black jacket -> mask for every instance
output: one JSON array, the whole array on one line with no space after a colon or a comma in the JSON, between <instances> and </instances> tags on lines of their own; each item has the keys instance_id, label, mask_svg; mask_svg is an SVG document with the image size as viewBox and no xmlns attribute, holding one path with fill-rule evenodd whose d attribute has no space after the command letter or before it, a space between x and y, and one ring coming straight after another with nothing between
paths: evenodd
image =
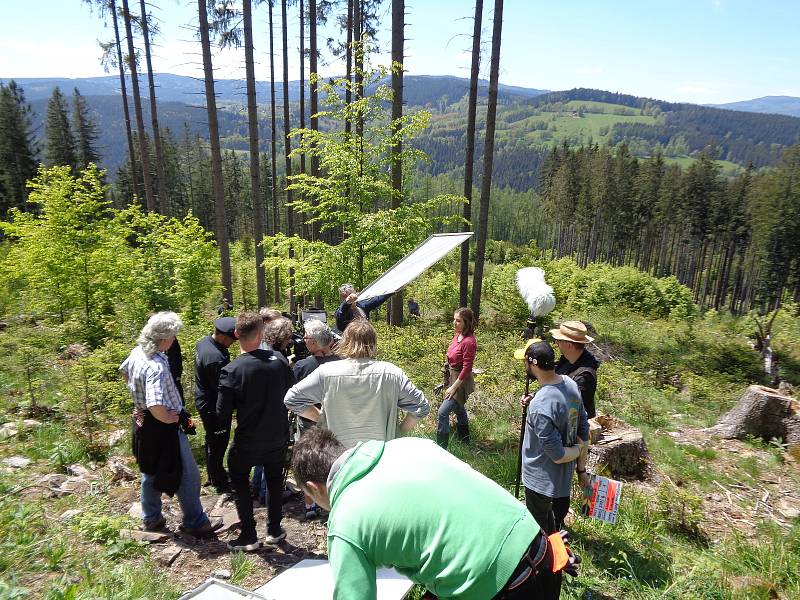
<instances>
[{"instance_id":1,"label":"black jacket","mask_svg":"<svg viewBox=\"0 0 800 600\"><path fill-rule=\"evenodd\" d=\"M178 423L169 424L159 421L149 411L145 411L142 427L137 427L134 418L132 439L133 451L141 472L154 476L154 487L158 490L171 496L177 492L182 476L182 468L178 427Z\"/></svg>"},{"instance_id":2,"label":"black jacket","mask_svg":"<svg viewBox=\"0 0 800 600\"><path fill-rule=\"evenodd\" d=\"M579 356L575 363L571 363L562 355L554 367L557 374L569 376L575 381L580 390L584 406L589 418L593 418L596 414L595 405L595 395L597 384L597 377L596 372L600 365L598 361L589 350L584 349L583 353Z\"/></svg>"},{"instance_id":3,"label":"black jacket","mask_svg":"<svg viewBox=\"0 0 800 600\"><path fill-rule=\"evenodd\" d=\"M230 363L230 357L229 350L215 341L211 335L207 335L197 342L195 356L195 402L198 413L215 412L218 394L220 370Z\"/></svg>"},{"instance_id":4,"label":"black jacket","mask_svg":"<svg viewBox=\"0 0 800 600\"><path fill-rule=\"evenodd\" d=\"M217 417L227 422L235 410L237 415L237 423L232 446L245 460L255 465L273 461L285 452L289 440L288 413L283 401L286 392L294 383L294 377L287 363L279 358L276 351L257 349L251 352L242 354L221 370L217 407Z\"/></svg>"}]
</instances>

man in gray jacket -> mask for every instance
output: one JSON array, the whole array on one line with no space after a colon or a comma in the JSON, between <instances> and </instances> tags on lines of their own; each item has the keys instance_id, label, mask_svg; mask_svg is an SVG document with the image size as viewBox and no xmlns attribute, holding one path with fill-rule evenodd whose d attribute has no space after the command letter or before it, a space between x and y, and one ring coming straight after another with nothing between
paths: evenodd
<instances>
[{"instance_id":1,"label":"man in gray jacket","mask_svg":"<svg viewBox=\"0 0 800 600\"><path fill-rule=\"evenodd\" d=\"M398 432L409 432L418 421L428 415L430 408L428 400L399 367L388 362L374 360L377 353L377 332L367 320L357 320L348 325L337 351L345 359L324 364L287 392L284 401L288 409L333 431L346 448L353 448L359 441L374 440L387 441L395 438ZM407 414L398 425L398 414L401 409ZM318 409L314 404L321 404L323 409Z\"/></svg>"}]
</instances>

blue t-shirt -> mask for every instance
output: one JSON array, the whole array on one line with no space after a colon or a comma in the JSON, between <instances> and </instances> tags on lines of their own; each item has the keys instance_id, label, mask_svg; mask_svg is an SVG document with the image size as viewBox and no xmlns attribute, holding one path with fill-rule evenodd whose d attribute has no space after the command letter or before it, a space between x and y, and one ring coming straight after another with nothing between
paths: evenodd
<instances>
[{"instance_id":1,"label":"blue t-shirt","mask_svg":"<svg viewBox=\"0 0 800 600\"><path fill-rule=\"evenodd\" d=\"M523 480L525 487L550 498L569 497L571 481L574 474L576 461L560 464L553 462L562 458L564 454L564 448L575 444L578 437L585 441L588 441L588 416L583 406L579 388L572 379L562 375L560 384L543 385L535 395L528 408L522 452Z\"/></svg>"}]
</instances>

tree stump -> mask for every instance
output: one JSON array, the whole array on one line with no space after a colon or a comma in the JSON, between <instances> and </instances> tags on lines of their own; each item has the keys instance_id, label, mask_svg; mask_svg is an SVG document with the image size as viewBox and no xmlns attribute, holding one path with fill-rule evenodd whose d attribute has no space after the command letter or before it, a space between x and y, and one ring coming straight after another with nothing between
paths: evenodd
<instances>
[{"instance_id":1,"label":"tree stump","mask_svg":"<svg viewBox=\"0 0 800 600\"><path fill-rule=\"evenodd\" d=\"M644 440L640 431L615 418L602 415L595 419L603 428L603 432L596 444L590 445L587 460L587 466L591 472L610 476L616 479L634 479L641 480L648 479L652 473L652 463Z\"/></svg>"},{"instance_id":2,"label":"tree stump","mask_svg":"<svg viewBox=\"0 0 800 600\"><path fill-rule=\"evenodd\" d=\"M786 440L786 420L792 418L795 412L792 398L781 394L778 390L758 385L751 385L742 396L734 408L720 419L717 425L707 430L711 434L727 439L743 439L749 435L762 438L767 441L777 437Z\"/></svg>"}]
</instances>

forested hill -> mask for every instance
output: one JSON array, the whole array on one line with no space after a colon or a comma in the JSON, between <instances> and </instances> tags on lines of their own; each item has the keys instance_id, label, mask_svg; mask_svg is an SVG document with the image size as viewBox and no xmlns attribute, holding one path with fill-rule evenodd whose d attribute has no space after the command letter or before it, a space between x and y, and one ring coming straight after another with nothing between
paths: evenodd
<instances>
[{"instance_id":1,"label":"forested hill","mask_svg":"<svg viewBox=\"0 0 800 600\"><path fill-rule=\"evenodd\" d=\"M708 106L726 109L750 112L780 114L800 117L800 98L789 96L767 96L759 98L722 104L713 104Z\"/></svg>"},{"instance_id":2,"label":"forested hill","mask_svg":"<svg viewBox=\"0 0 800 600\"><path fill-rule=\"evenodd\" d=\"M719 109L690 104L673 103L598 90L584 89L556 92L501 86L498 110L493 184L525 191L537 185L539 170L545 155L553 145L628 144L631 155L643 157L661 152L668 160L686 164L711 144L727 173L752 163L756 168L775 164L784 149L800 139L800 118ZM409 110L424 108L432 113L431 127L415 143L430 156L430 162L421 168L432 174L452 173L458 175L463 171L468 80L455 77L407 76L403 93ZM19 80L35 112L34 123L38 136L43 138L47 100L57 84L68 94L76 84L88 101L100 135L98 146L104 165L115 179L117 169L125 160L127 150L120 100L112 77L80 80ZM202 95L196 92L202 82L184 77L159 74L159 119L178 145L187 133L206 137L207 127ZM248 147L246 112L243 107L243 82L223 79L218 83L220 131L224 148L246 151ZM270 137L269 110L260 109L262 150L267 151ZM478 109L478 140L475 159L481 161L483 149L482 133L485 108ZM299 96L299 82L290 82L291 99ZM297 102L292 101L292 124L299 123ZM486 82L481 82L481 105L486 103ZM258 98L269 98L262 81ZM144 103L145 122L149 122L148 103Z\"/></svg>"},{"instance_id":3,"label":"forested hill","mask_svg":"<svg viewBox=\"0 0 800 600\"><path fill-rule=\"evenodd\" d=\"M56 85L67 94L76 86L84 96L97 96L116 95L120 93L119 78L115 74L101 77L73 78L19 78L14 80L25 90L26 98L30 101L49 99ZM468 93L469 79L453 76L407 75L404 79L404 94L406 102L412 105L436 104L444 97L455 101ZM162 102L180 102L189 104L203 102L205 92L203 79L157 72L154 76L158 99ZM245 81L240 79L215 79L215 90L218 101L245 103ZM523 100L549 91L500 84L499 95L501 100ZM256 81L257 98L266 99L271 94L269 81ZM300 96L300 81L289 81L289 101L298 101ZM276 81L276 98L282 98L283 86L282 81ZM485 80L480 80L481 95L486 95L489 83ZM128 77L127 86L130 95L131 83ZM10 80L0 76L0 81ZM308 98L308 85L306 81L306 93Z\"/></svg>"}]
</instances>

